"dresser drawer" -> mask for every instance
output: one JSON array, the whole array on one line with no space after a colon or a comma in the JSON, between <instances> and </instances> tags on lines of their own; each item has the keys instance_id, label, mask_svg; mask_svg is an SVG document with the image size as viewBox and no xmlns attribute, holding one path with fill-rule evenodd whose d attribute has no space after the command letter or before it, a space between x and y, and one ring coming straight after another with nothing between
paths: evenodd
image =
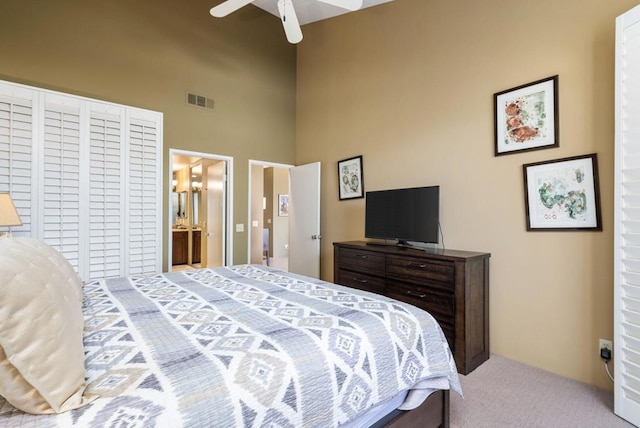
<instances>
[{"instance_id":1,"label":"dresser drawer","mask_svg":"<svg viewBox=\"0 0 640 428\"><path fill-rule=\"evenodd\" d=\"M402 257L391 255L386 257L386 266L387 276L419 283L424 280L441 283L449 288L453 285L454 281L454 262L431 260L428 261L420 258Z\"/></svg>"},{"instance_id":2,"label":"dresser drawer","mask_svg":"<svg viewBox=\"0 0 640 428\"><path fill-rule=\"evenodd\" d=\"M350 287L372 292L380 294L384 294L385 288L385 282L383 278L356 272L340 269L336 283Z\"/></svg>"},{"instance_id":3,"label":"dresser drawer","mask_svg":"<svg viewBox=\"0 0 640 428\"><path fill-rule=\"evenodd\" d=\"M384 254L377 253L369 251L347 248L341 248L338 268L351 270L366 273L384 275L385 265L385 258Z\"/></svg>"},{"instance_id":4,"label":"dresser drawer","mask_svg":"<svg viewBox=\"0 0 640 428\"><path fill-rule=\"evenodd\" d=\"M406 302L425 310L440 320L454 324L455 304L455 298L453 293L434 288L418 286L404 282L387 279L386 286L386 293L389 297Z\"/></svg>"},{"instance_id":5,"label":"dresser drawer","mask_svg":"<svg viewBox=\"0 0 640 428\"><path fill-rule=\"evenodd\" d=\"M453 353L458 371L466 375L489 358L489 263L490 253L449 249L433 252L379 245L360 241L334 242L334 255L333 276L336 283L350 287L374 292L413 305L430 313L440 326Z\"/></svg>"}]
</instances>

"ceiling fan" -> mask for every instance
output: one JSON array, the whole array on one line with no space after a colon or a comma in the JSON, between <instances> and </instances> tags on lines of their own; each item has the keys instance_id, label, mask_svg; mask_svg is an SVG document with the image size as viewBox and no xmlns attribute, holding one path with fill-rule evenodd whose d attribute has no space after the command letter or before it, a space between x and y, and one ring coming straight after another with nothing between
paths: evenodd
<instances>
[{"instance_id":1,"label":"ceiling fan","mask_svg":"<svg viewBox=\"0 0 640 428\"><path fill-rule=\"evenodd\" d=\"M277 0L278 9L287 39L290 43L295 44L300 42L303 37L299 22L293 6L293 0ZM255 0L226 0L210 10L211 15L219 18L224 17L233 12L253 2ZM362 8L363 0L317 0L317 1L352 11Z\"/></svg>"}]
</instances>

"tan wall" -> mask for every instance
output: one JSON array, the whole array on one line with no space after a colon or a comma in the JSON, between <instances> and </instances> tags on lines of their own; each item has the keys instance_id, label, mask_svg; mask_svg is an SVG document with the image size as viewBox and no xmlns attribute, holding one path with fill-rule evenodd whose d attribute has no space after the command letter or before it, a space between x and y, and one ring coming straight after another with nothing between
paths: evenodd
<instances>
[{"instance_id":1,"label":"tan wall","mask_svg":"<svg viewBox=\"0 0 640 428\"><path fill-rule=\"evenodd\" d=\"M251 165L251 218L249 226L251 229L251 248L250 263L261 264L263 255L263 235L264 219L263 200L265 188L265 176L263 166L259 165ZM254 227L253 224L254 220L258 225Z\"/></svg>"},{"instance_id":2,"label":"tan wall","mask_svg":"<svg viewBox=\"0 0 640 428\"><path fill-rule=\"evenodd\" d=\"M505 0L466 1L462 0L396 1L303 27L304 39L298 49L297 164L322 160L322 277L332 279L334 241L364 238L364 200L338 201L336 161L363 154L365 190L439 184L441 188L441 219L446 247L491 252L490 328L492 352L601 387L612 388L597 352L598 337L612 339L612 263L614 47L615 17L637 4L637 0L543 0L532 2ZM599 153L603 232L526 232L525 221L522 164L594 152ZM559 73L560 148L494 157L493 93Z\"/></svg>"},{"instance_id":3,"label":"tan wall","mask_svg":"<svg viewBox=\"0 0 640 428\"><path fill-rule=\"evenodd\" d=\"M170 148L234 157L234 201L233 222L247 225L248 159L293 163L295 138L295 47L285 41L279 19L250 5L223 19L212 18L208 11L216 2L201 0L178 1L168 0L141 1L113 0L100 2L79 0L60 0L53 2L36 2L20 0L3 0L0 5L0 79L7 80L164 112L164 171L168 169ZM185 105L185 91L191 91L215 99L214 111L205 111ZM234 233L234 262L241 263L247 260L247 233ZM164 269L166 267L167 234L163 238ZM165 190L163 212L167 213L169 201ZM171 184L165 172L164 189ZM164 231L168 226L168 220L164 218Z\"/></svg>"},{"instance_id":4,"label":"tan wall","mask_svg":"<svg viewBox=\"0 0 640 428\"><path fill-rule=\"evenodd\" d=\"M273 168L273 195L272 199L273 207L272 211L273 233L272 241L273 243L272 255L279 258L288 257L288 246L285 248L288 243L289 233L289 216L279 216L279 195L289 193L289 172L287 168Z\"/></svg>"},{"instance_id":5,"label":"tan wall","mask_svg":"<svg viewBox=\"0 0 640 428\"><path fill-rule=\"evenodd\" d=\"M262 212L263 227L269 229L269 256L274 257L273 248L273 211L274 207L273 205L274 183L274 168L270 167L268 168L264 168L263 174L264 178L264 190L263 194L264 200L264 208Z\"/></svg>"}]
</instances>

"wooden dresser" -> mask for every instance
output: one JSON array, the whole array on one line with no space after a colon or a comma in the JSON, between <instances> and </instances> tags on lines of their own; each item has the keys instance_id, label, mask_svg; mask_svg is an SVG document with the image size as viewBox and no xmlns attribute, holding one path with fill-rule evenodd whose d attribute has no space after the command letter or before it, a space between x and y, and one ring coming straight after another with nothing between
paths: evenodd
<instances>
[{"instance_id":1,"label":"wooden dresser","mask_svg":"<svg viewBox=\"0 0 640 428\"><path fill-rule=\"evenodd\" d=\"M412 304L429 312L441 325L455 358L458 371L466 375L489 358L489 253L452 250L423 250L367 243L360 241L334 243L334 283L377 293Z\"/></svg>"}]
</instances>

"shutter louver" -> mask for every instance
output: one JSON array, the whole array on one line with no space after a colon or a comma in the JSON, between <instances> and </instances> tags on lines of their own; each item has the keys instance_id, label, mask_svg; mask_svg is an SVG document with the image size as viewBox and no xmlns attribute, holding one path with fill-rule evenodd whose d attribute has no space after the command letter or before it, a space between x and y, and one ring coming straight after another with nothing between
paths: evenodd
<instances>
[{"instance_id":1,"label":"shutter louver","mask_svg":"<svg viewBox=\"0 0 640 428\"><path fill-rule=\"evenodd\" d=\"M45 242L58 250L67 259L77 272L79 271L80 241L80 121L78 109L68 110L61 106L57 106L46 104L44 118L43 200L43 216L42 237Z\"/></svg>"},{"instance_id":2,"label":"shutter louver","mask_svg":"<svg viewBox=\"0 0 640 428\"><path fill-rule=\"evenodd\" d=\"M128 195L129 215L129 270L131 274L151 274L160 270L157 248L161 247L159 230L161 219L159 200L160 188L159 174L157 165L160 163L158 137L158 122L135 118L131 118L129 133L129 163L128 167L129 177L129 191Z\"/></svg>"},{"instance_id":3,"label":"shutter louver","mask_svg":"<svg viewBox=\"0 0 640 428\"><path fill-rule=\"evenodd\" d=\"M23 225L19 227L12 227L11 230L14 236L30 236L32 231L32 168L33 112L31 99L14 99L3 96L0 100L0 193L10 193ZM9 228L0 228L0 231L7 231Z\"/></svg>"},{"instance_id":4,"label":"shutter louver","mask_svg":"<svg viewBox=\"0 0 640 428\"><path fill-rule=\"evenodd\" d=\"M8 82L0 81L0 193L10 193L23 223L22 227L11 227L14 236L31 236L42 240L58 250L85 281L134 274L154 274L160 272L162 241L161 219L162 117L161 113L109 103Z\"/></svg>"},{"instance_id":5,"label":"shutter louver","mask_svg":"<svg viewBox=\"0 0 640 428\"><path fill-rule=\"evenodd\" d=\"M614 291L614 346L615 376L615 413L636 425L640 425L640 119L640 46L640 8L636 8L617 19L616 26L616 155L615 176Z\"/></svg>"},{"instance_id":6,"label":"shutter louver","mask_svg":"<svg viewBox=\"0 0 640 428\"><path fill-rule=\"evenodd\" d=\"M121 121L119 116L92 112L90 120L90 147L89 234L89 279L96 279L121 275L121 255L124 247L121 241L121 232L124 225L122 212L123 208L121 200L122 191L121 160Z\"/></svg>"}]
</instances>

